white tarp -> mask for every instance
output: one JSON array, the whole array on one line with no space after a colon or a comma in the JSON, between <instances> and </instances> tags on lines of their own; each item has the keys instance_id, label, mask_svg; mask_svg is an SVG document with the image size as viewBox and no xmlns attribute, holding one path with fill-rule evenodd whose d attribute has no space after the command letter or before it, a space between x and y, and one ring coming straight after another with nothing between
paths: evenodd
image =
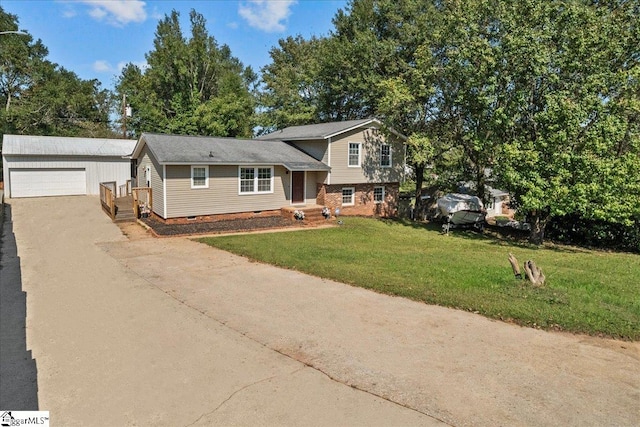
<instances>
[{"instance_id":1,"label":"white tarp","mask_svg":"<svg viewBox=\"0 0 640 427\"><path fill-rule=\"evenodd\" d=\"M482 201L476 196L467 195L465 194L451 193L442 197L437 200L437 205L442 215L446 216L459 211L481 211L483 207Z\"/></svg>"}]
</instances>

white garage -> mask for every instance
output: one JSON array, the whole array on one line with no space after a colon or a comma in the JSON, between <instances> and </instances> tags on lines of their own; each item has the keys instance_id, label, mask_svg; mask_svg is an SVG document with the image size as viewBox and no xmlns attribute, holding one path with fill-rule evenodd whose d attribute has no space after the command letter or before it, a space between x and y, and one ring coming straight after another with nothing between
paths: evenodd
<instances>
[{"instance_id":1,"label":"white garage","mask_svg":"<svg viewBox=\"0 0 640 427\"><path fill-rule=\"evenodd\" d=\"M116 182L116 187L127 184L131 177L131 156L136 140L88 138L78 138L14 135L4 135L2 149L5 196L14 198L29 197L80 195L98 195L100 182Z\"/></svg>"}]
</instances>

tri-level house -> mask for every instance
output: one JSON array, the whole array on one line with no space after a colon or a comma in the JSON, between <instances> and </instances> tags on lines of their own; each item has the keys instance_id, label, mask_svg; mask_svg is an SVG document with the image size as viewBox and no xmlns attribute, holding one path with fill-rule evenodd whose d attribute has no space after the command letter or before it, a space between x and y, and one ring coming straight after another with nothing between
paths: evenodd
<instances>
[{"instance_id":1,"label":"tri-level house","mask_svg":"<svg viewBox=\"0 0 640 427\"><path fill-rule=\"evenodd\" d=\"M390 216L396 213L399 187L404 171L404 137L396 132L386 138L381 131L381 124L376 118L349 121L289 127L252 140L228 138L170 135L143 133L137 143L132 156L135 162L137 186L152 188L152 211L155 217L168 222L180 222L188 220L209 220L256 216L279 215L296 210L329 208L333 215L371 215Z\"/></svg>"}]
</instances>

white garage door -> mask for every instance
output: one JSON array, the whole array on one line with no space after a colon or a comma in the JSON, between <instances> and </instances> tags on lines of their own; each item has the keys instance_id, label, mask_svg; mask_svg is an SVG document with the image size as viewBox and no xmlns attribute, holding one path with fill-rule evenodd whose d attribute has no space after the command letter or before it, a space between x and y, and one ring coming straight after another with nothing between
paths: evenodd
<instances>
[{"instance_id":1,"label":"white garage door","mask_svg":"<svg viewBox=\"0 0 640 427\"><path fill-rule=\"evenodd\" d=\"M57 196L66 195L82 195L86 194L86 171L83 169L26 169L22 170L10 170L11 197L17 198L22 197Z\"/></svg>"}]
</instances>

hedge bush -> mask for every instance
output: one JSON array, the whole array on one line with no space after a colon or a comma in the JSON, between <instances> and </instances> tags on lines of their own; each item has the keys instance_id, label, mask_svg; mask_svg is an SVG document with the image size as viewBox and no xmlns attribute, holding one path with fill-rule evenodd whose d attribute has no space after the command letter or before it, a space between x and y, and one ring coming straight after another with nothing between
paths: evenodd
<instances>
[{"instance_id":1,"label":"hedge bush","mask_svg":"<svg viewBox=\"0 0 640 427\"><path fill-rule=\"evenodd\" d=\"M634 224L630 226L626 226L621 224L583 218L579 215L575 214L552 218L548 224L545 231L545 237L556 242L573 245L604 249L610 249L629 252L640 253L640 218L636 218Z\"/></svg>"}]
</instances>

